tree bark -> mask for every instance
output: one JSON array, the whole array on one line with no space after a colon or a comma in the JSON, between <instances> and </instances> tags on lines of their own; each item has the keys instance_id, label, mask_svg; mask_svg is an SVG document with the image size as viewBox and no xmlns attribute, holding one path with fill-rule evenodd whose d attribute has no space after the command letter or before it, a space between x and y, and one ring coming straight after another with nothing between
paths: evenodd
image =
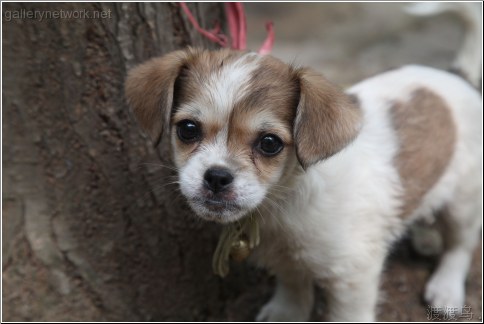
<instances>
[{"instance_id":1,"label":"tree bark","mask_svg":"<svg viewBox=\"0 0 484 324\"><path fill-rule=\"evenodd\" d=\"M193 29L175 3L107 3L99 4L77 3L3 3L3 26L3 212L3 319L9 321L85 321L250 320L269 292L266 285L256 291L257 298L243 292L268 278L244 265L234 267L229 278L223 281L211 273L211 258L218 236L219 227L196 219L179 193L166 139L156 150L138 127L124 100L123 87L126 71L132 66L149 58L189 45L211 47ZM103 11L110 14L107 19L6 19L6 11L21 13L35 10L45 12ZM222 4L189 4L201 25L212 26L215 18L222 22Z\"/></svg>"}]
</instances>

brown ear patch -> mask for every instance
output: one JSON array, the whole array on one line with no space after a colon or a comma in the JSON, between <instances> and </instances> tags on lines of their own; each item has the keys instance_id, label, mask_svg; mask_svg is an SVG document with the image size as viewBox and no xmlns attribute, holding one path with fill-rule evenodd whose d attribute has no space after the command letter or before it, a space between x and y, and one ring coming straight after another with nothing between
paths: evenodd
<instances>
[{"instance_id":1,"label":"brown ear patch","mask_svg":"<svg viewBox=\"0 0 484 324\"><path fill-rule=\"evenodd\" d=\"M361 122L362 112L356 104L355 98L351 98L342 91L318 74L306 69L298 71L300 86L300 99L297 111L294 127L294 135L297 155L301 165L305 168L319 161L327 158L338 152L351 142L357 135L361 126Z\"/></svg>"},{"instance_id":2,"label":"brown ear patch","mask_svg":"<svg viewBox=\"0 0 484 324\"><path fill-rule=\"evenodd\" d=\"M393 124L400 143L399 151L394 160L396 166L400 176L404 191L403 202L401 209L401 218L410 215L420 204L424 195L432 188L442 175L447 167L452 157L456 140L456 128L449 108L443 99L429 90L421 88L413 92L410 100L406 102L398 102L393 105L390 111Z\"/></svg>"},{"instance_id":3,"label":"brown ear patch","mask_svg":"<svg viewBox=\"0 0 484 324\"><path fill-rule=\"evenodd\" d=\"M167 114L171 108L173 100L174 83L188 55L187 51L177 51L161 57L152 59L130 70L127 77L125 85L125 93L128 103L132 108L133 112L142 128L149 133L155 145L158 143L164 126L168 120Z\"/></svg>"}]
</instances>

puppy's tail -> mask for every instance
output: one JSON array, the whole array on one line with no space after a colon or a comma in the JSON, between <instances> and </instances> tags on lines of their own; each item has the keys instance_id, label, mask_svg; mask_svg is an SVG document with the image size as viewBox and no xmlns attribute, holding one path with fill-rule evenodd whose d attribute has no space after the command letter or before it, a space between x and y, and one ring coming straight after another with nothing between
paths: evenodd
<instances>
[{"instance_id":1,"label":"puppy's tail","mask_svg":"<svg viewBox=\"0 0 484 324\"><path fill-rule=\"evenodd\" d=\"M482 76L482 36L483 30L481 8L481 3L457 2L424 2L410 4L405 7L405 11L410 14L418 16L433 16L445 12L451 12L456 14L466 23L466 34L462 45L452 65L452 69L467 78L474 86L479 87Z\"/></svg>"}]
</instances>

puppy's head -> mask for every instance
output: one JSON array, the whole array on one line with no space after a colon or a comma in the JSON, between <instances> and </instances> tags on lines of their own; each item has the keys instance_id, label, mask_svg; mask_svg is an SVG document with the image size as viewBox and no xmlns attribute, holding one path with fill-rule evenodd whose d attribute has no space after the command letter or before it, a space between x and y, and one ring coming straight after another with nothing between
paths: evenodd
<instances>
[{"instance_id":1,"label":"puppy's head","mask_svg":"<svg viewBox=\"0 0 484 324\"><path fill-rule=\"evenodd\" d=\"M350 142L357 134L360 122L360 112L342 92L319 75L307 69L296 69L270 56L229 50L209 51L188 49L153 59L131 70L126 81L126 96L140 124L157 144L163 132L170 133L174 154L174 161L179 170L180 186L190 205L200 217L221 222L230 222L238 219L257 207L264 199L267 193L298 162L304 169L338 152Z\"/></svg>"}]
</instances>

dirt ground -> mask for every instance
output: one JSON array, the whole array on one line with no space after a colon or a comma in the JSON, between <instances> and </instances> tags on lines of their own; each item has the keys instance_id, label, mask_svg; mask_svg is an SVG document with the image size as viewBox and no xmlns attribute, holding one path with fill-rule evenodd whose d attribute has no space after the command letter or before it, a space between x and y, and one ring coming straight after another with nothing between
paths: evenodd
<instances>
[{"instance_id":1,"label":"dirt ground","mask_svg":"<svg viewBox=\"0 0 484 324\"><path fill-rule=\"evenodd\" d=\"M448 69L462 40L464 24L452 14L443 14L434 18L419 19L405 15L402 10L402 4L382 3L270 3L261 4L251 3L246 5L248 24L248 38L249 48L256 49L261 45L265 36L264 22L268 20L274 21L276 38L272 54L288 62L293 62L297 65L310 66L320 71L329 79L345 87L377 73L406 64L422 64L444 69ZM378 320L383 321L428 321L428 310L422 299L424 285L436 263L437 259L419 256L411 247L408 240L403 240L393 250L388 260L382 284ZM482 240L480 246L476 251L467 283L467 294L466 305L470 307L471 313L457 319L461 321L482 321ZM317 303L312 317L314 321L324 320L324 294L318 291ZM246 305L252 302L263 302L262 297L246 296L233 307L255 307ZM258 292L269 299L270 291Z\"/></svg>"}]
</instances>

